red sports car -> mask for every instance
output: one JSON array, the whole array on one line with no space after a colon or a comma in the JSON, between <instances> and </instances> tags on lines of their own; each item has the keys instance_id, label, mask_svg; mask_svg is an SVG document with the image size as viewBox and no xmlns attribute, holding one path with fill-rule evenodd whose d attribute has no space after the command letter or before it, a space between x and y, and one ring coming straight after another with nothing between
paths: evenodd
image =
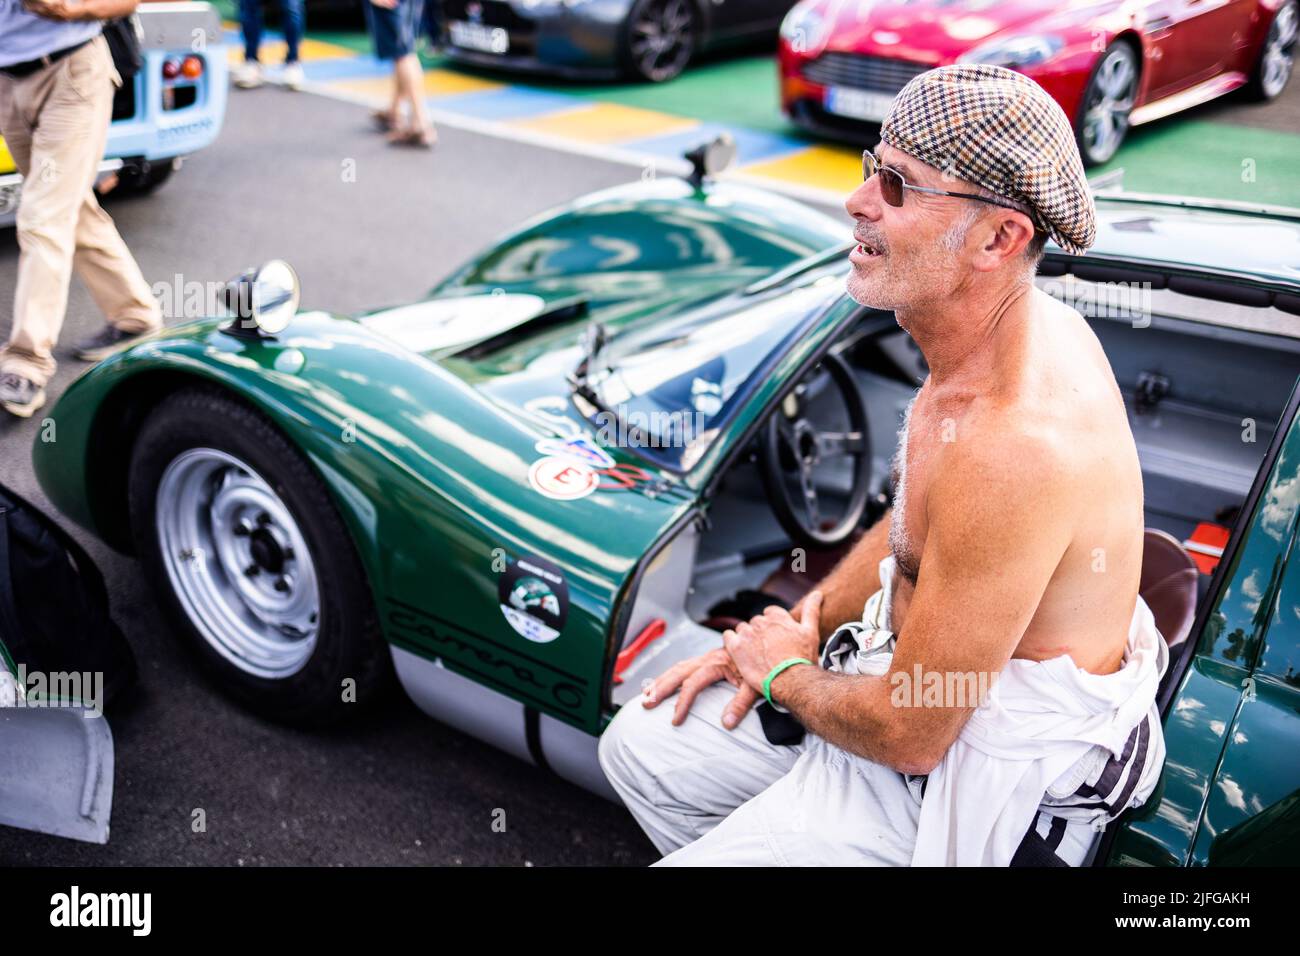
<instances>
[{"instance_id":1,"label":"red sports car","mask_svg":"<svg viewBox=\"0 0 1300 956\"><path fill-rule=\"evenodd\" d=\"M865 124L879 124L895 95L910 78L927 69L957 62L995 63L1019 70L1041 83L1073 121L1086 165L1102 163L1113 157L1129 127L1160 118L1245 86L1259 99L1278 97L1288 81L1293 65L1300 5L1294 0L942 0L804 0L792 9L782 25L779 55L783 109L797 123L819 133L862 141Z\"/></svg>"}]
</instances>

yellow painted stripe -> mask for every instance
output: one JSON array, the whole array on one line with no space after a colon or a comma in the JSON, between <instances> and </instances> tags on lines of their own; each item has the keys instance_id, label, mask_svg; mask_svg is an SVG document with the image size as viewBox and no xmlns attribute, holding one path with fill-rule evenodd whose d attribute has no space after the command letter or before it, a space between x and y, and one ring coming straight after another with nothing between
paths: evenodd
<instances>
[{"instance_id":1,"label":"yellow painted stripe","mask_svg":"<svg viewBox=\"0 0 1300 956\"><path fill-rule=\"evenodd\" d=\"M305 61L329 59L348 58L356 56L356 52L344 46L311 39L303 39L299 45L299 55L301 60ZM281 40L261 42L258 55L264 64L274 64L284 60L287 45ZM228 57L230 65L238 65L244 61L242 45L236 43L229 46Z\"/></svg>"},{"instance_id":2,"label":"yellow painted stripe","mask_svg":"<svg viewBox=\"0 0 1300 956\"><path fill-rule=\"evenodd\" d=\"M432 69L424 71L424 92L427 97L436 97L500 89L504 84L485 80L444 69ZM391 77L375 77L330 82L330 88L346 91L367 97L386 97L391 94L393 81Z\"/></svg>"},{"instance_id":3,"label":"yellow painted stripe","mask_svg":"<svg viewBox=\"0 0 1300 956\"><path fill-rule=\"evenodd\" d=\"M805 186L825 189L833 192L846 194L861 184L862 170L861 152L844 147L818 145L781 157L744 166L742 171L749 175L796 183Z\"/></svg>"},{"instance_id":4,"label":"yellow painted stripe","mask_svg":"<svg viewBox=\"0 0 1300 956\"><path fill-rule=\"evenodd\" d=\"M16 171L16 165L2 137L0 137L0 174L7 174Z\"/></svg>"},{"instance_id":5,"label":"yellow painted stripe","mask_svg":"<svg viewBox=\"0 0 1300 956\"><path fill-rule=\"evenodd\" d=\"M594 104L553 112L543 116L513 121L511 125L569 139L594 143L617 143L666 135L690 129L699 125L698 121L668 114L613 103L599 102Z\"/></svg>"}]
</instances>

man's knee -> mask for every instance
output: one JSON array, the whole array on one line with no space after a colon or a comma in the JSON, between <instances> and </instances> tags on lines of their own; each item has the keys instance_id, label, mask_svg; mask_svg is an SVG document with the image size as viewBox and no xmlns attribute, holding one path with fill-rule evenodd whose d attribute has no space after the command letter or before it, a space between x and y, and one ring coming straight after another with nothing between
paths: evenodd
<instances>
[{"instance_id":1,"label":"man's knee","mask_svg":"<svg viewBox=\"0 0 1300 956\"><path fill-rule=\"evenodd\" d=\"M77 220L76 210L65 203L43 197L29 201L24 193L16 214L15 229L20 248L26 251L45 251L70 254L76 245L74 239Z\"/></svg>"},{"instance_id":2,"label":"man's knee","mask_svg":"<svg viewBox=\"0 0 1300 956\"><path fill-rule=\"evenodd\" d=\"M723 711L733 698L735 690L725 683L718 683L703 689L693 700L688 718L679 726L673 724L676 698L666 699L653 708L645 708L639 696L623 705L601 736L598 749L599 761L607 777L616 789L625 788L642 794L651 781L688 763L703 766L715 758L724 758L755 749L765 751L769 749L756 725L724 731L721 721ZM757 717L751 713L746 719L757 724Z\"/></svg>"},{"instance_id":3,"label":"man's knee","mask_svg":"<svg viewBox=\"0 0 1300 956\"><path fill-rule=\"evenodd\" d=\"M654 710L646 711L638 698L625 703L602 733L598 745L598 760L607 779L621 795L627 790L639 791L643 779L643 761L640 755L649 744L654 721L645 718L654 716Z\"/></svg>"}]
</instances>

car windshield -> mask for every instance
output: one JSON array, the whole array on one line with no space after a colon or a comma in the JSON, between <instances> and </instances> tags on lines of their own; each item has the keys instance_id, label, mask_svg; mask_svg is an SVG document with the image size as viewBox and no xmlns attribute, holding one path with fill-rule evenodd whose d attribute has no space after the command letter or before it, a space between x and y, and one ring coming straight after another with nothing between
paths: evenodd
<instances>
[{"instance_id":1,"label":"car windshield","mask_svg":"<svg viewBox=\"0 0 1300 956\"><path fill-rule=\"evenodd\" d=\"M634 448L652 460L677 470L688 470L706 450L722 424L746 394L746 387L772 356L783 353L787 342L802 332L808 320L843 295L843 276L838 270L801 287L767 294L748 308L737 311L733 299L723 308L707 308L616 337L596 355L586 385L603 409L598 417L603 443Z\"/></svg>"}]
</instances>

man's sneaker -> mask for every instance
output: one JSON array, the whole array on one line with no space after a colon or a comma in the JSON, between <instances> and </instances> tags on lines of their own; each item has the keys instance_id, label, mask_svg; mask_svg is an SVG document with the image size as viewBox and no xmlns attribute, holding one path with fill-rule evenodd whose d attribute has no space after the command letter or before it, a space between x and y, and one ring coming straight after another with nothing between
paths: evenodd
<instances>
[{"instance_id":1,"label":"man's sneaker","mask_svg":"<svg viewBox=\"0 0 1300 956\"><path fill-rule=\"evenodd\" d=\"M46 400L46 393L43 387L24 377L14 373L6 373L0 377L0 405L9 413L22 418L27 418L44 405Z\"/></svg>"},{"instance_id":2,"label":"man's sneaker","mask_svg":"<svg viewBox=\"0 0 1300 956\"><path fill-rule=\"evenodd\" d=\"M294 62L285 64L282 74L282 79L285 86L291 90L298 91L303 88L305 81L305 77L303 69L300 63L296 61Z\"/></svg>"},{"instance_id":3,"label":"man's sneaker","mask_svg":"<svg viewBox=\"0 0 1300 956\"><path fill-rule=\"evenodd\" d=\"M113 354L130 346L145 336L144 332L130 333L122 331L110 325L107 325L94 335L81 341L74 349L74 354L78 359L88 362L99 362Z\"/></svg>"},{"instance_id":4,"label":"man's sneaker","mask_svg":"<svg viewBox=\"0 0 1300 956\"><path fill-rule=\"evenodd\" d=\"M241 89L253 89L262 85L263 81L261 65L256 61L245 60L235 68L233 81L235 86Z\"/></svg>"}]
</instances>

